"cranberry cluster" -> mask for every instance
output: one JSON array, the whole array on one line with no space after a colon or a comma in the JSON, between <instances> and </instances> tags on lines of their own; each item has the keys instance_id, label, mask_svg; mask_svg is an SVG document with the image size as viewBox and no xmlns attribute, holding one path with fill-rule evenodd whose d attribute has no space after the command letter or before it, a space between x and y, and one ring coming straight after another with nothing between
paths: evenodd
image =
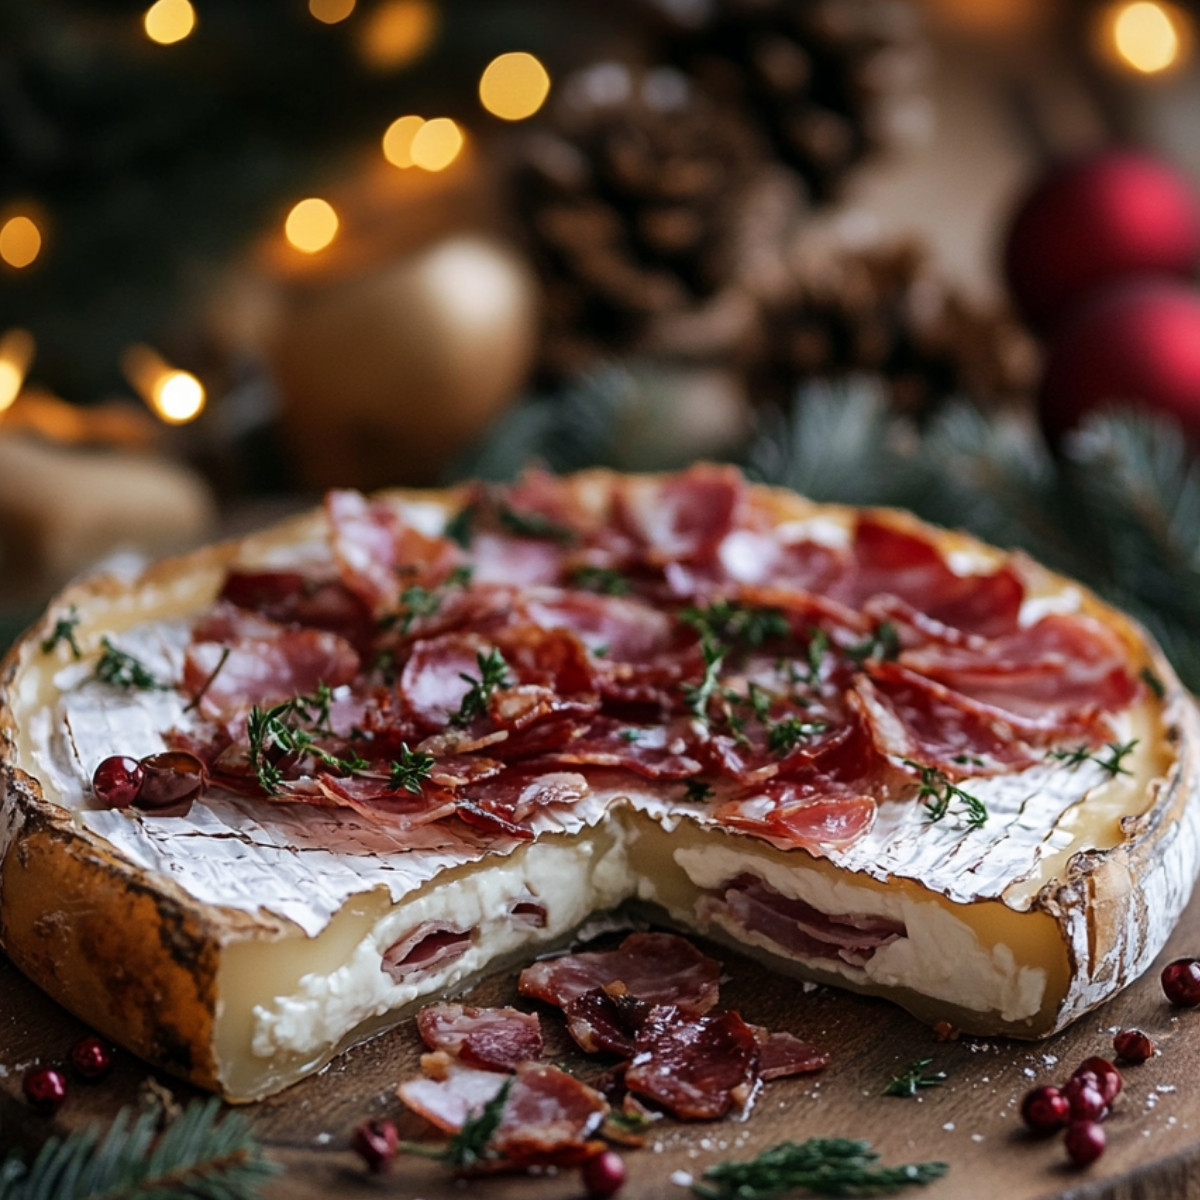
<instances>
[{"instance_id":1,"label":"cranberry cluster","mask_svg":"<svg viewBox=\"0 0 1200 1200\"><path fill-rule=\"evenodd\" d=\"M397 1151L399 1143L397 1128L393 1121L385 1118L368 1120L355 1129L351 1142L352 1148L363 1160L371 1173L382 1173L388 1170ZM588 1196L597 1200L615 1195L624 1185L626 1174L624 1162L620 1155L612 1150L604 1150L583 1161L580 1170L582 1184Z\"/></svg>"},{"instance_id":2,"label":"cranberry cluster","mask_svg":"<svg viewBox=\"0 0 1200 1200\"><path fill-rule=\"evenodd\" d=\"M30 1106L48 1116L54 1114L68 1098L67 1074L58 1066L40 1066L29 1071L23 1078L23 1093ZM89 1083L102 1081L110 1072L114 1064L114 1052L112 1047L95 1035L88 1035L79 1040L70 1050L69 1058L74 1074L81 1080Z\"/></svg>"},{"instance_id":3,"label":"cranberry cluster","mask_svg":"<svg viewBox=\"0 0 1200 1200\"><path fill-rule=\"evenodd\" d=\"M1078 1066L1069 1080L1062 1087L1044 1086L1031 1090L1022 1101L1021 1114L1025 1125L1035 1133L1049 1134L1065 1128L1064 1143L1070 1162L1083 1167L1097 1160L1105 1149L1106 1139L1101 1123L1109 1114L1113 1103L1124 1085L1121 1073L1113 1063L1101 1057L1089 1057Z\"/></svg>"},{"instance_id":4,"label":"cranberry cluster","mask_svg":"<svg viewBox=\"0 0 1200 1200\"><path fill-rule=\"evenodd\" d=\"M168 751L149 755L139 760L122 755L108 757L99 764L93 773L92 786L95 797L104 805L120 809L132 807L166 816L184 816L207 786L207 774L203 763L196 756L184 751Z\"/></svg>"}]
</instances>

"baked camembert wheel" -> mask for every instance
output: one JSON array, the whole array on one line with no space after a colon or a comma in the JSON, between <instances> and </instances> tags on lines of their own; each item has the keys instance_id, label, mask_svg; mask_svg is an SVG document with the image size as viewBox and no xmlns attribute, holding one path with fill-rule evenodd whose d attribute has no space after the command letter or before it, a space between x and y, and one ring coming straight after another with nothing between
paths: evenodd
<instances>
[{"instance_id":1,"label":"baked camembert wheel","mask_svg":"<svg viewBox=\"0 0 1200 1200\"><path fill-rule=\"evenodd\" d=\"M1147 968L1188 900L1197 866L1196 715L1176 676L1140 628L1081 588L1025 559L889 511L817 506L790 493L747 485L733 469L701 466L671 477L529 475L513 486L329 497L323 509L262 534L157 565L135 579L99 578L67 590L5 660L1 694L0 936L11 959L57 1000L144 1058L237 1101L263 1097L316 1070L343 1048L481 975L563 945L590 915L619 909L728 943L781 971L893 999L921 1017L976 1033L1045 1036L1101 1002Z\"/></svg>"}]
</instances>

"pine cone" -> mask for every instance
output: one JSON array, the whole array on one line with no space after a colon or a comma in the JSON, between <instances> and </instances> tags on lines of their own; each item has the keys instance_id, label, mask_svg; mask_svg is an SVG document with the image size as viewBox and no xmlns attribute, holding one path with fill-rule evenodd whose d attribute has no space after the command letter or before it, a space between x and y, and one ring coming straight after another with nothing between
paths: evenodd
<instances>
[{"instance_id":1,"label":"pine cone","mask_svg":"<svg viewBox=\"0 0 1200 1200\"><path fill-rule=\"evenodd\" d=\"M723 286L735 268L732 230L742 194L763 156L754 134L699 95L677 71L665 68L639 74L612 62L582 72L567 83L551 129L533 136L523 145L517 175L519 210L527 217L546 290L547 326L546 366L553 372L571 372L590 364L599 353L627 353L655 319L697 306Z\"/></svg>"},{"instance_id":2,"label":"pine cone","mask_svg":"<svg viewBox=\"0 0 1200 1200\"><path fill-rule=\"evenodd\" d=\"M817 201L835 196L848 170L891 141L899 113L896 97L913 91L922 53L911 11L897 0L643 0L660 27L662 56L677 65L724 106L739 108L768 138L776 156L800 173Z\"/></svg>"},{"instance_id":3,"label":"pine cone","mask_svg":"<svg viewBox=\"0 0 1200 1200\"><path fill-rule=\"evenodd\" d=\"M965 396L987 406L1017 401L1031 385L1034 359L1028 338L1007 314L972 303L932 272L920 247L912 242L855 252L843 250L825 264L796 266L792 284L781 294L761 302L761 350L750 373L750 393L756 402L787 405L801 383L859 373L880 374L887 382L896 410L921 417L950 396Z\"/></svg>"}]
</instances>

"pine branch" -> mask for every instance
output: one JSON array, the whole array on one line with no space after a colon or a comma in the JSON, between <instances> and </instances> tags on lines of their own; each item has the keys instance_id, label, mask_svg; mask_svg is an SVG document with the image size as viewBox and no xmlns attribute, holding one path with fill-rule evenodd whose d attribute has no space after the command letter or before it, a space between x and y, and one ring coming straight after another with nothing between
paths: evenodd
<instances>
[{"instance_id":1,"label":"pine branch","mask_svg":"<svg viewBox=\"0 0 1200 1200\"><path fill-rule=\"evenodd\" d=\"M131 1109L123 1109L104 1133L97 1126L47 1141L28 1166L12 1153L0 1165L0 1200L169 1200L173 1197L192 1197L196 1200L255 1200L262 1187L281 1168L264 1157L243 1116L230 1113L220 1120L221 1102L214 1097L206 1101L194 1100L166 1130L158 1134L159 1109L153 1108L135 1115Z\"/></svg>"}]
</instances>

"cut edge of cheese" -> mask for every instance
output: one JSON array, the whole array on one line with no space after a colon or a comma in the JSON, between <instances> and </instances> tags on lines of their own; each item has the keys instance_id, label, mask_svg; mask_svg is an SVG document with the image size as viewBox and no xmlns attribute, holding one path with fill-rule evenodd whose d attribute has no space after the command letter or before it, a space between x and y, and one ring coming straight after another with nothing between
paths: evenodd
<instances>
[{"instance_id":1,"label":"cut edge of cheese","mask_svg":"<svg viewBox=\"0 0 1200 1200\"><path fill-rule=\"evenodd\" d=\"M926 1021L946 1020L966 1032L1038 1038L1058 1030L1136 978L1152 962L1189 899L1200 858L1200 808L1195 801L1200 717L1169 665L1135 624L1071 583L1028 563L1027 576L1046 597L1073 592L1082 610L1101 615L1129 646L1133 668L1150 668L1163 682L1164 694L1146 720L1162 744L1143 752L1131 792L1091 829L1086 822L1044 862L1042 874L992 899L954 900L916 879L849 870L800 848L783 849L657 806L657 796L617 788L583 826L450 868L397 900L376 886L350 894L324 928L312 935L272 912L199 902L168 877L136 866L81 821L29 772L28 717L55 699L54 674L68 659L47 662L39 643L73 605L84 649L107 633L199 612L212 600L230 563L289 561L324 530L319 514L310 514L263 534L153 566L135 582L103 578L69 589L6 658L0 680L0 942L16 965L68 1009L147 1060L233 1100L256 1100L316 1071L344 1048L390 1026L432 997L463 990L485 974L566 944L594 913L634 912L713 939L788 973L894 1000ZM905 935L879 948L865 965L795 954L763 934L750 935L730 920L720 900L724 888L743 873L830 916L874 916L901 923ZM441 970L429 970L399 986L385 972L383 954L423 921L471 929L471 947ZM944 550L994 563L1001 553L958 533L940 533L904 514L885 518L940 539ZM546 911L541 928L504 926L505 904L532 892ZM848 510L818 508L790 494L776 493L781 511L800 521ZM447 508L453 496L427 493L408 499ZM544 880L555 879L553 907Z\"/></svg>"}]
</instances>

